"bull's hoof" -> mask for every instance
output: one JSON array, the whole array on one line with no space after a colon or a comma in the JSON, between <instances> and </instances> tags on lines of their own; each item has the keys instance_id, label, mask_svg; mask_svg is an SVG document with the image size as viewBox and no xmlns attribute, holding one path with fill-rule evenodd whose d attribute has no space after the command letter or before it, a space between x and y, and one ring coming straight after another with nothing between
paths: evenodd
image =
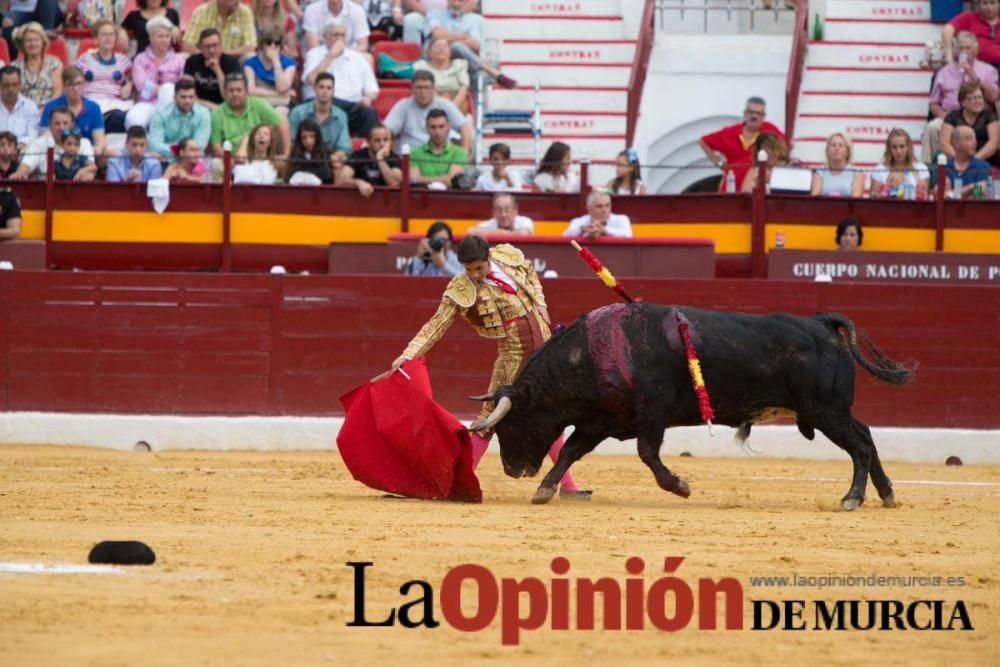
<instances>
[{"instance_id":1,"label":"bull's hoof","mask_svg":"<svg viewBox=\"0 0 1000 667\"><path fill-rule=\"evenodd\" d=\"M536 505L545 504L549 502L555 494L555 487L550 487L540 486L537 490L531 501L531 503Z\"/></svg>"},{"instance_id":2,"label":"bull's hoof","mask_svg":"<svg viewBox=\"0 0 1000 667\"><path fill-rule=\"evenodd\" d=\"M852 498L845 498L841 501L842 509L845 511L853 511L860 507L864 499Z\"/></svg>"},{"instance_id":3,"label":"bull's hoof","mask_svg":"<svg viewBox=\"0 0 1000 667\"><path fill-rule=\"evenodd\" d=\"M678 477L674 488L670 491L683 498L687 498L691 495L691 491L690 487L686 481Z\"/></svg>"},{"instance_id":4,"label":"bull's hoof","mask_svg":"<svg viewBox=\"0 0 1000 667\"><path fill-rule=\"evenodd\" d=\"M890 492L887 496L883 497L882 500L883 507L890 508L898 507L893 492Z\"/></svg>"}]
</instances>

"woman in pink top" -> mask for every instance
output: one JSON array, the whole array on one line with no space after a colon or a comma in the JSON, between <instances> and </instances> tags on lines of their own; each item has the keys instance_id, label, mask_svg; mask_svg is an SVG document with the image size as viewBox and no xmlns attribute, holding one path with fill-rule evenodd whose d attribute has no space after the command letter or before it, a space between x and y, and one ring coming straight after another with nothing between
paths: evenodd
<instances>
[{"instance_id":1,"label":"woman in pink top","mask_svg":"<svg viewBox=\"0 0 1000 667\"><path fill-rule=\"evenodd\" d=\"M128 56L115 50L117 39L116 26L109 20L103 19L96 22L93 27L93 33L97 41L97 47L78 55L75 64L83 73L86 81L84 95L98 104L104 117L105 129L107 133L120 133L125 131L125 113L133 107L132 95L133 91L131 77L132 62Z\"/></svg>"},{"instance_id":2,"label":"woman in pink top","mask_svg":"<svg viewBox=\"0 0 1000 667\"><path fill-rule=\"evenodd\" d=\"M126 120L126 127L138 126L147 127L152 116L158 106L172 101L174 92L173 84L181 78L184 68L184 58L171 48L171 36L174 26L167 18L162 16L154 18L147 22L146 27L150 40L150 46L144 51L136 56L133 62L133 79L138 101L128 114Z\"/></svg>"}]
</instances>

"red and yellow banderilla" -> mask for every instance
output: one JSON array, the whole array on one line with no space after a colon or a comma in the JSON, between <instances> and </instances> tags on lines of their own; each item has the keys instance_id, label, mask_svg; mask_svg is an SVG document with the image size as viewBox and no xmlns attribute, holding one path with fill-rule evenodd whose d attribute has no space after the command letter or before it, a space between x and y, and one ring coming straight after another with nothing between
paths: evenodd
<instances>
[{"instance_id":1,"label":"red and yellow banderilla","mask_svg":"<svg viewBox=\"0 0 1000 667\"><path fill-rule=\"evenodd\" d=\"M699 360L692 342L687 319L678 311L679 333L684 346L689 371L693 388L697 398L702 421L708 425L710 434L714 415L706 385L703 377ZM583 261L588 265L607 287L611 288L628 303L634 303L638 302L624 288L596 256L588 249L581 246L577 241L573 240L571 244Z\"/></svg>"}]
</instances>

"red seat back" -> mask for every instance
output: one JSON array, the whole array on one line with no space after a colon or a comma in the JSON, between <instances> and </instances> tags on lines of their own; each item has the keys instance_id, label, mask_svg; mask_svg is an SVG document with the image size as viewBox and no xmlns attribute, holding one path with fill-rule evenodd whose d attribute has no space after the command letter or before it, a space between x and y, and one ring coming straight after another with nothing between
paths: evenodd
<instances>
[{"instance_id":1,"label":"red seat back","mask_svg":"<svg viewBox=\"0 0 1000 667\"><path fill-rule=\"evenodd\" d=\"M410 96L410 88L396 88L394 87L381 90L373 105L379 121L383 121L394 105L400 100Z\"/></svg>"}]
</instances>

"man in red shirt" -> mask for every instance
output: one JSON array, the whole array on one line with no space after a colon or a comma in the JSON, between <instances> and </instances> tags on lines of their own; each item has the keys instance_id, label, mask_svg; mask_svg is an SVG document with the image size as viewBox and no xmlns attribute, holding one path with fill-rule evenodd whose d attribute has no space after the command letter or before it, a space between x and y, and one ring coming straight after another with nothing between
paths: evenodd
<instances>
[{"instance_id":1,"label":"man in red shirt","mask_svg":"<svg viewBox=\"0 0 1000 667\"><path fill-rule=\"evenodd\" d=\"M770 132L785 140L783 133L774 125L764 120L766 116L766 104L764 98L752 97L747 100L742 123L731 125L701 137L699 144L710 161L724 171L734 172L737 191L749 167L753 164L752 147L758 135L762 132Z\"/></svg>"},{"instance_id":2,"label":"man in red shirt","mask_svg":"<svg viewBox=\"0 0 1000 667\"><path fill-rule=\"evenodd\" d=\"M942 27L942 42L947 63L954 61L953 42L956 32L965 30L973 33L977 38L979 46L978 58L993 65L1000 70L1000 17L1000 0L980 0L978 11L966 11L961 13Z\"/></svg>"}]
</instances>

